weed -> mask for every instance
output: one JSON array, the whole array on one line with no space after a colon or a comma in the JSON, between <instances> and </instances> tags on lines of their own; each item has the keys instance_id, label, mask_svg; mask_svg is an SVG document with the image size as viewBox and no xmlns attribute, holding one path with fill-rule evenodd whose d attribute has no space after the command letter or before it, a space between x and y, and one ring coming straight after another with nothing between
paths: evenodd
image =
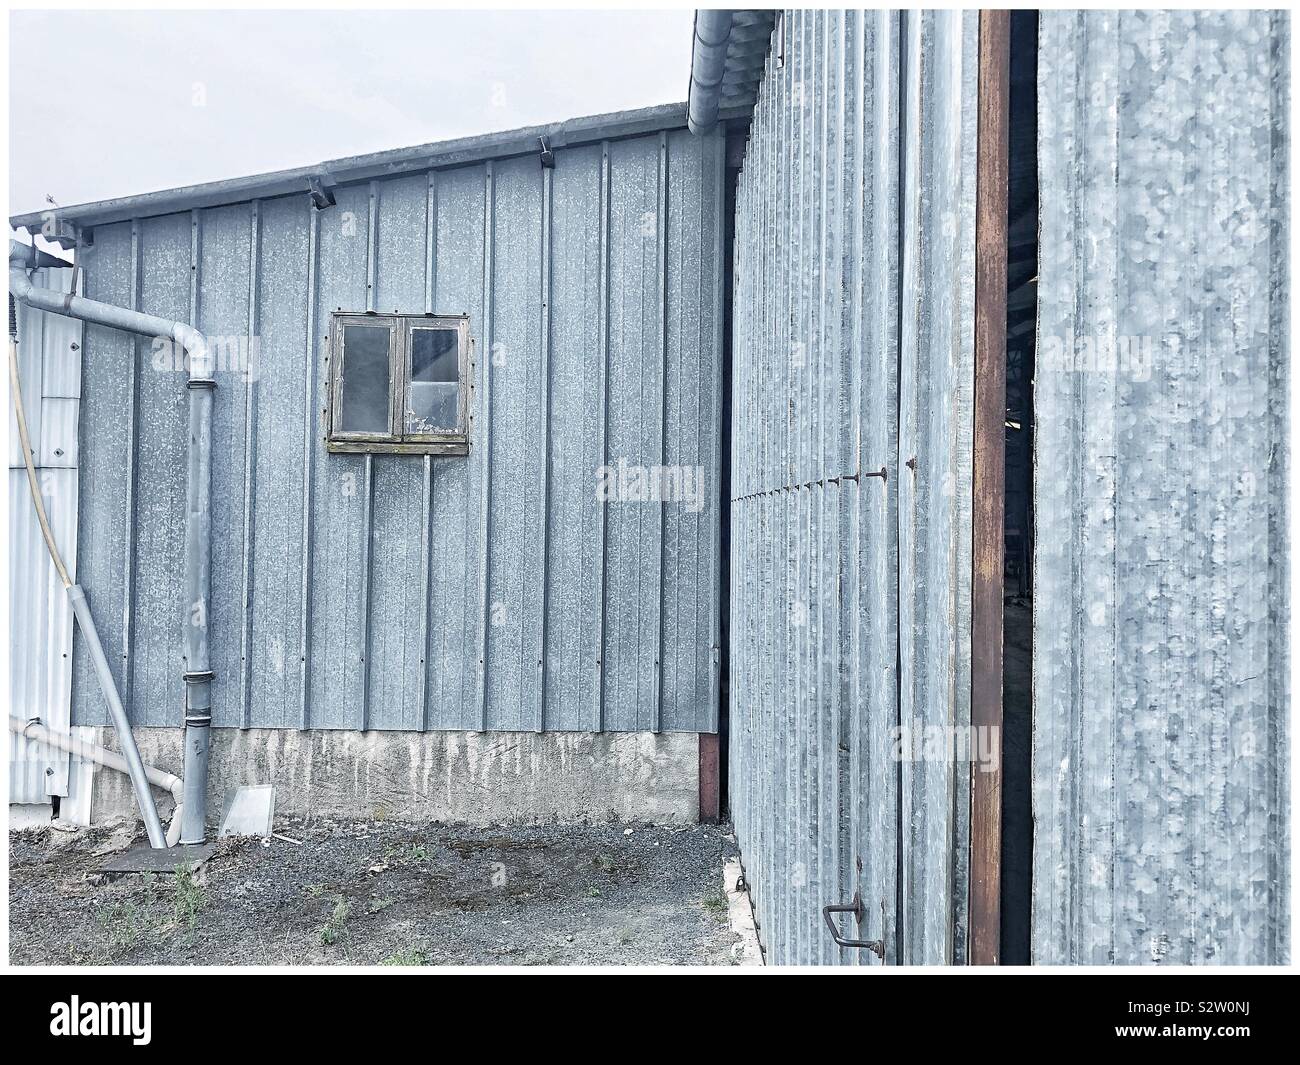
<instances>
[{"instance_id":1,"label":"weed","mask_svg":"<svg viewBox=\"0 0 1300 1065\"><path fill-rule=\"evenodd\" d=\"M147 916L141 907L131 900L114 902L111 907L99 917L99 922L108 937L114 953L128 950L136 945L150 926Z\"/></svg>"},{"instance_id":2,"label":"weed","mask_svg":"<svg viewBox=\"0 0 1300 1065\"><path fill-rule=\"evenodd\" d=\"M593 885L588 890L588 896L592 898L597 898L601 897L601 891L597 886Z\"/></svg>"},{"instance_id":3,"label":"weed","mask_svg":"<svg viewBox=\"0 0 1300 1065\"><path fill-rule=\"evenodd\" d=\"M336 902L333 910L327 921L318 931L319 942L324 946L329 946L339 941L345 933L345 924L350 912L351 906L350 902L342 896L336 896Z\"/></svg>"},{"instance_id":4,"label":"weed","mask_svg":"<svg viewBox=\"0 0 1300 1065\"><path fill-rule=\"evenodd\" d=\"M378 913L392 905L395 901L391 898L371 898L367 905L367 913L372 914Z\"/></svg>"},{"instance_id":5,"label":"weed","mask_svg":"<svg viewBox=\"0 0 1300 1065\"><path fill-rule=\"evenodd\" d=\"M605 855L598 855L593 861L594 865L603 872L608 873L614 872L617 867L617 863L612 857Z\"/></svg>"},{"instance_id":6,"label":"weed","mask_svg":"<svg viewBox=\"0 0 1300 1065\"><path fill-rule=\"evenodd\" d=\"M198 912L206 905L206 894L203 886L196 881L192 870L182 863L175 868L172 903L174 921L177 927L183 927L187 930L192 930L195 926Z\"/></svg>"},{"instance_id":7,"label":"weed","mask_svg":"<svg viewBox=\"0 0 1300 1065\"><path fill-rule=\"evenodd\" d=\"M716 918L724 918L728 911L728 902L723 892L719 891L702 898L702 904L705 909Z\"/></svg>"},{"instance_id":8,"label":"weed","mask_svg":"<svg viewBox=\"0 0 1300 1065\"><path fill-rule=\"evenodd\" d=\"M382 959L379 964L385 966L423 966L426 962L426 954L423 950L413 947L407 947Z\"/></svg>"},{"instance_id":9,"label":"weed","mask_svg":"<svg viewBox=\"0 0 1300 1065\"><path fill-rule=\"evenodd\" d=\"M395 863L422 862L427 861L430 855L428 846L423 843L412 843L408 845L394 843L388 845L383 852L381 863Z\"/></svg>"}]
</instances>

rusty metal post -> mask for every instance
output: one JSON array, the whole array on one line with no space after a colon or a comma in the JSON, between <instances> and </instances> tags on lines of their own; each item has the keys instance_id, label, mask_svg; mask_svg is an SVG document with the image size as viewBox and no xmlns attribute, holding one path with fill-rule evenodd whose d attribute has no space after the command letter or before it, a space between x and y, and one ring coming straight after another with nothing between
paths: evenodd
<instances>
[{"instance_id":1,"label":"rusty metal post","mask_svg":"<svg viewBox=\"0 0 1300 1065\"><path fill-rule=\"evenodd\" d=\"M721 814L720 792L721 788L720 771L720 736L715 733L699 733L698 758L699 822L703 824L715 824L719 822Z\"/></svg>"},{"instance_id":2,"label":"rusty metal post","mask_svg":"<svg viewBox=\"0 0 1300 1065\"><path fill-rule=\"evenodd\" d=\"M999 754L994 769L972 761L969 962L981 965L998 964L1000 958L1003 669L1003 579L1005 483L1006 347L1010 22L1008 11L980 12L977 121L976 250L973 500L971 723L976 729L989 731Z\"/></svg>"}]
</instances>

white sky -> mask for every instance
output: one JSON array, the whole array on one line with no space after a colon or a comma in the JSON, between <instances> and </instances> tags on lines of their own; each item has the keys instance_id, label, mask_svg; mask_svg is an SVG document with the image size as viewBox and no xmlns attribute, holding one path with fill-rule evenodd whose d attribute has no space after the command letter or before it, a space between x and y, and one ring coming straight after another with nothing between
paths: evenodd
<instances>
[{"instance_id":1,"label":"white sky","mask_svg":"<svg viewBox=\"0 0 1300 1065\"><path fill-rule=\"evenodd\" d=\"M100 11L12 12L10 19L10 215L45 208L47 192L62 206L320 162L332 158L685 99L688 87L693 8L652 11Z\"/></svg>"}]
</instances>

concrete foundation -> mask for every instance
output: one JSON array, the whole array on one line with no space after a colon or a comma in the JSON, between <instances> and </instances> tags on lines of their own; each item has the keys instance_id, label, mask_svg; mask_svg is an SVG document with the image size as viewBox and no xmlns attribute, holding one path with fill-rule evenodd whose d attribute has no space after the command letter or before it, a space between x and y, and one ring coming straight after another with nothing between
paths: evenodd
<instances>
[{"instance_id":1,"label":"concrete foundation","mask_svg":"<svg viewBox=\"0 0 1300 1065\"><path fill-rule=\"evenodd\" d=\"M216 826L230 790L248 784L275 784L277 816L294 816L465 822L474 824L597 821L637 821L661 824L695 823L699 813L699 737L697 733L463 732L213 729L209 790L209 824ZM129 781L124 775L96 768L93 788L92 823L138 815ZM180 773L182 731L178 728L138 728L133 731L144 762ZM172 810L172 797L154 789L161 816L166 823ZM114 748L113 729L98 728L95 741Z\"/></svg>"}]
</instances>

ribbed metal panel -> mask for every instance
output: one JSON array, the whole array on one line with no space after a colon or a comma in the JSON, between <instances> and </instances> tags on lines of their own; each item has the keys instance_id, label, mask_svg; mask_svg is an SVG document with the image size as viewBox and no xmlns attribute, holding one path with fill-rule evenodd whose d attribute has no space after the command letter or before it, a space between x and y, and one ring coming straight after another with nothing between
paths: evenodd
<instances>
[{"instance_id":1,"label":"ribbed metal panel","mask_svg":"<svg viewBox=\"0 0 1300 1065\"><path fill-rule=\"evenodd\" d=\"M974 368L974 229L978 16L976 12L907 18L903 120L904 167L900 361L899 486L900 722L913 730L965 729L970 723L970 625L972 412ZM929 757L901 762L903 957L913 964L965 959L970 764Z\"/></svg>"},{"instance_id":2,"label":"ribbed metal panel","mask_svg":"<svg viewBox=\"0 0 1300 1065\"><path fill-rule=\"evenodd\" d=\"M1034 958L1041 963L1285 963L1289 955L1288 645L1289 123L1289 19L1285 13L1042 13L1039 60L1041 204L1039 344L1035 385L1037 439L1034 670Z\"/></svg>"},{"instance_id":3,"label":"ribbed metal panel","mask_svg":"<svg viewBox=\"0 0 1300 1065\"><path fill-rule=\"evenodd\" d=\"M82 396L77 523L79 578L95 617L100 639L123 702L133 721L144 722L148 717L135 710L129 663L134 630L133 588L136 541L134 518L138 506L136 483L140 380L143 372L151 372L149 345L125 333L87 324L82 353ZM96 231L95 270L83 273L87 297L131 308L138 302L138 242L131 224ZM75 723L106 724L107 714L93 668L82 641L74 640L72 714ZM179 646L178 633L168 646Z\"/></svg>"},{"instance_id":4,"label":"ribbed metal panel","mask_svg":"<svg viewBox=\"0 0 1300 1065\"><path fill-rule=\"evenodd\" d=\"M821 906L861 895L867 915L851 934L885 939L888 963L959 960L963 947L960 787L961 774L950 762L900 764L892 752L898 724L960 724L968 719L969 614L960 577L969 570L973 256L975 15L796 11L784 15L784 63L770 53L736 197L731 629L731 805L769 960L782 963L874 964L872 953L835 948L822 922Z\"/></svg>"},{"instance_id":5,"label":"ribbed metal panel","mask_svg":"<svg viewBox=\"0 0 1300 1065\"><path fill-rule=\"evenodd\" d=\"M559 148L553 170L530 154L338 187L335 206L316 212L304 194L99 226L88 272L91 296L198 323L210 336L257 338L252 380L241 367L219 366L213 442L213 602L214 723L219 726L366 729L717 730L722 139L671 130ZM87 336L81 529L92 548L82 575L91 601L115 604L103 643L121 651L136 723L172 727L180 722L179 574L184 497L184 373L154 367L148 343L92 328ZM329 314L365 310L469 314L474 345L473 425L469 458L327 454L322 431ZM597 468L618 461L703 467L703 510L674 503L597 501ZM103 721L90 674L78 669L74 719L86 725Z\"/></svg>"},{"instance_id":6,"label":"ribbed metal panel","mask_svg":"<svg viewBox=\"0 0 1300 1065\"><path fill-rule=\"evenodd\" d=\"M8 412L10 439L8 487L9 533L10 714L25 719L38 718L50 728L67 731L70 721L71 661L73 619L68 600L45 545L31 496L12 406ZM77 423L82 329L79 322L47 316L18 305L19 359L24 405L40 489L57 544L71 573L75 573L77 558ZM50 796L68 794L69 755L11 735L9 801L15 803L47 803ZM58 291L70 291L71 269L38 270L32 283Z\"/></svg>"}]
</instances>

